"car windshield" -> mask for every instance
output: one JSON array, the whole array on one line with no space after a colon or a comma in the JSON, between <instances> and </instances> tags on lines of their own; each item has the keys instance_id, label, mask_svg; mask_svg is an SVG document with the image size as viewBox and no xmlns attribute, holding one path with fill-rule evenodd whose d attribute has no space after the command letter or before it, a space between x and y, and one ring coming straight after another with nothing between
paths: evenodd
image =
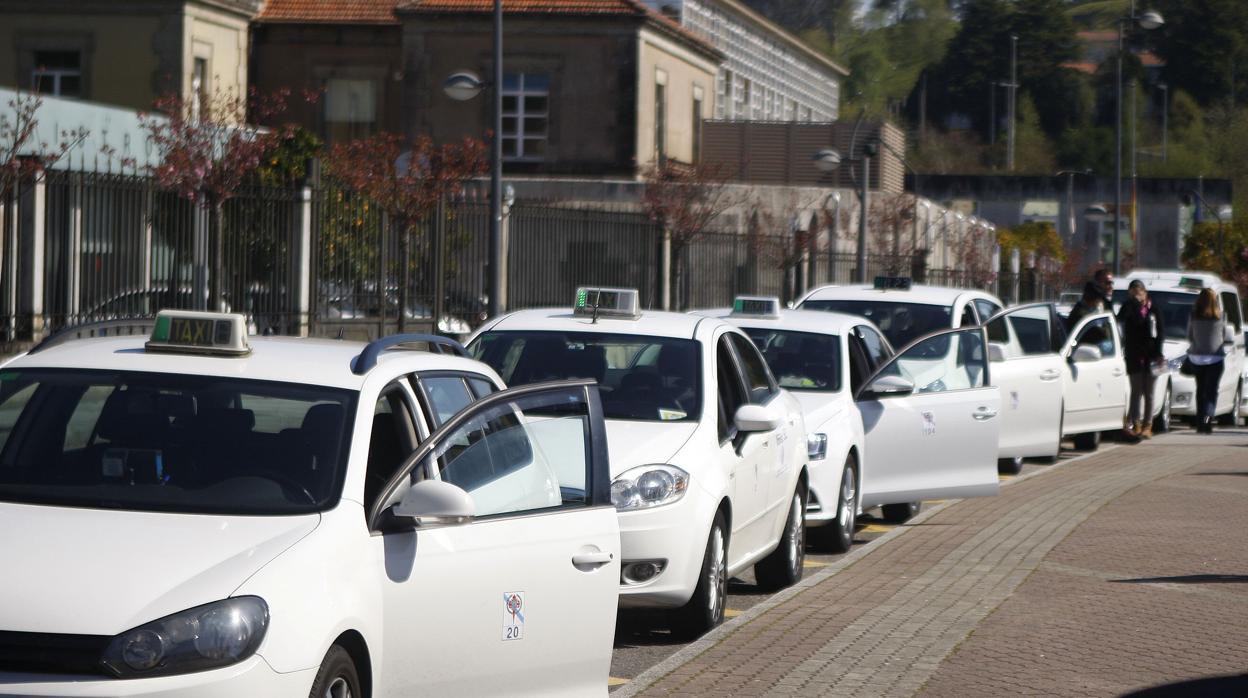
<instances>
[{"instance_id":1,"label":"car windshield","mask_svg":"<svg viewBox=\"0 0 1248 698\"><path fill-rule=\"evenodd\" d=\"M319 511L337 502L350 438L346 427L357 398L348 390L212 376L66 369L11 369L0 372L0 501L111 509L237 515L280 515Z\"/></svg>"},{"instance_id":2,"label":"car windshield","mask_svg":"<svg viewBox=\"0 0 1248 698\"><path fill-rule=\"evenodd\" d=\"M1149 297L1158 308L1161 314L1166 338L1185 341L1187 336L1187 327L1197 294L1193 293L1161 292L1150 292ZM1127 298L1127 292L1123 290L1114 290L1113 295L1113 301L1115 308L1120 308Z\"/></svg>"},{"instance_id":3,"label":"car windshield","mask_svg":"<svg viewBox=\"0 0 1248 698\"><path fill-rule=\"evenodd\" d=\"M474 357L492 366L509 386L572 378L590 378L598 380L605 418L656 421L690 421L698 419L701 398L699 344L693 340L635 335L579 332L533 332L502 331L483 334L470 347Z\"/></svg>"},{"instance_id":4,"label":"car windshield","mask_svg":"<svg viewBox=\"0 0 1248 698\"><path fill-rule=\"evenodd\" d=\"M841 389L839 336L758 328L741 328L759 348L781 387L792 390L833 392Z\"/></svg>"},{"instance_id":5,"label":"car windshield","mask_svg":"<svg viewBox=\"0 0 1248 698\"><path fill-rule=\"evenodd\" d=\"M951 310L950 306L877 300L808 300L801 304L800 309L838 312L861 316L873 321L885 335L894 347L904 347L921 336L937 330L952 328Z\"/></svg>"}]
</instances>

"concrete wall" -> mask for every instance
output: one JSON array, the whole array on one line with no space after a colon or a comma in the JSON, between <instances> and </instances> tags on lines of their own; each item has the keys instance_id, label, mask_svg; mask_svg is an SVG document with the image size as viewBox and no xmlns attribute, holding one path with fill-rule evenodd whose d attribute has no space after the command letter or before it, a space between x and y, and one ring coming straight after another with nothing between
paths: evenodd
<instances>
[{"instance_id":1,"label":"concrete wall","mask_svg":"<svg viewBox=\"0 0 1248 698\"><path fill-rule=\"evenodd\" d=\"M232 12L225 12L206 5L188 3L185 10L186 16L183 25L184 36L181 48L181 91L184 97L191 97L193 58L204 58L208 60L209 78L208 93L245 94L247 88L248 56L248 18Z\"/></svg>"},{"instance_id":2,"label":"concrete wall","mask_svg":"<svg viewBox=\"0 0 1248 698\"><path fill-rule=\"evenodd\" d=\"M657 155L655 144L656 84L661 78L665 83L665 157L688 163L694 161L694 120L704 120L714 114L716 64L670 39L651 30L643 29L640 35L640 49L637 104L637 154L639 166L644 167L654 162ZM694 98L695 90L701 94L701 113L694 115Z\"/></svg>"}]
</instances>

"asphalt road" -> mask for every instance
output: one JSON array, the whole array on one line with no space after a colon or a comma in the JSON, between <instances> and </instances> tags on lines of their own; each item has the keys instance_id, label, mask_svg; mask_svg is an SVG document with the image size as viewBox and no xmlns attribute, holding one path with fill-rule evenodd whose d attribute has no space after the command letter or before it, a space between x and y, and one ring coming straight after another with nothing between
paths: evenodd
<instances>
[{"instance_id":1,"label":"asphalt road","mask_svg":"<svg viewBox=\"0 0 1248 698\"><path fill-rule=\"evenodd\" d=\"M673 634L663 613L621 609L618 616L611 670L611 688L617 688L678 651L694 640ZM730 581L726 617L730 618L769 598L770 593L761 591L756 585L752 570ZM869 545L894 527L878 518L878 509L860 517L854 540L854 550ZM811 574L844 556L820 553L808 548L805 562L807 574ZM1048 467L1045 463L1028 461L1024 465L1021 476ZM1070 458L1083 453L1067 449L1072 445L1066 441L1060 458ZM1001 476L1004 481L1011 476ZM1187 428L1178 424L1177 429Z\"/></svg>"}]
</instances>

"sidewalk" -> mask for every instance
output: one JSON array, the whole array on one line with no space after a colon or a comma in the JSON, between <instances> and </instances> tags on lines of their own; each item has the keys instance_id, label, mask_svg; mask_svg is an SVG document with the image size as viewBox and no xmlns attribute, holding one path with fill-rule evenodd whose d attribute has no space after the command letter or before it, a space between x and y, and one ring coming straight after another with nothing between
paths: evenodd
<instances>
[{"instance_id":1,"label":"sidewalk","mask_svg":"<svg viewBox=\"0 0 1248 698\"><path fill-rule=\"evenodd\" d=\"M1117 695L1152 686L1248 671L1248 432L1203 436L1172 434L1138 446L1124 446L1060 465L1004 487L999 497L962 501L920 517L883 545L875 545L791 593L746 613L633 681L616 695L671 696L913 696L998 696L1008 694ZM1248 679L1235 679L1228 690L1248 696ZM1176 691L1190 696L1195 686L1176 687Z\"/></svg>"}]
</instances>

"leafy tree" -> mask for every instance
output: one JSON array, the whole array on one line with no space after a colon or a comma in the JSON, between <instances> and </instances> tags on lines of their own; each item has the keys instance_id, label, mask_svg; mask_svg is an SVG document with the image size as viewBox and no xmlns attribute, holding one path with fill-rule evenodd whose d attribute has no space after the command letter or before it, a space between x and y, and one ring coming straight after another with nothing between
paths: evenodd
<instances>
[{"instance_id":1,"label":"leafy tree","mask_svg":"<svg viewBox=\"0 0 1248 698\"><path fill-rule=\"evenodd\" d=\"M1156 43L1159 54L1166 59L1165 75L1169 83L1188 92L1200 103L1206 105L1216 103L1248 103L1248 4L1240 0L1158 0L1155 7L1165 17L1165 24L1159 29Z\"/></svg>"},{"instance_id":2,"label":"leafy tree","mask_svg":"<svg viewBox=\"0 0 1248 698\"><path fill-rule=\"evenodd\" d=\"M1195 226L1185 239L1181 259L1186 268L1214 271L1223 278L1233 280L1241 289L1248 290L1248 221L1236 220L1223 226L1207 222Z\"/></svg>"},{"instance_id":3,"label":"leafy tree","mask_svg":"<svg viewBox=\"0 0 1248 698\"><path fill-rule=\"evenodd\" d=\"M4 197L21 180L51 167L84 141L89 133L85 128L60 131L58 142L54 144L38 141L38 112L44 103L38 94L18 91L8 102L6 111L0 114L0 197Z\"/></svg>"}]
</instances>

